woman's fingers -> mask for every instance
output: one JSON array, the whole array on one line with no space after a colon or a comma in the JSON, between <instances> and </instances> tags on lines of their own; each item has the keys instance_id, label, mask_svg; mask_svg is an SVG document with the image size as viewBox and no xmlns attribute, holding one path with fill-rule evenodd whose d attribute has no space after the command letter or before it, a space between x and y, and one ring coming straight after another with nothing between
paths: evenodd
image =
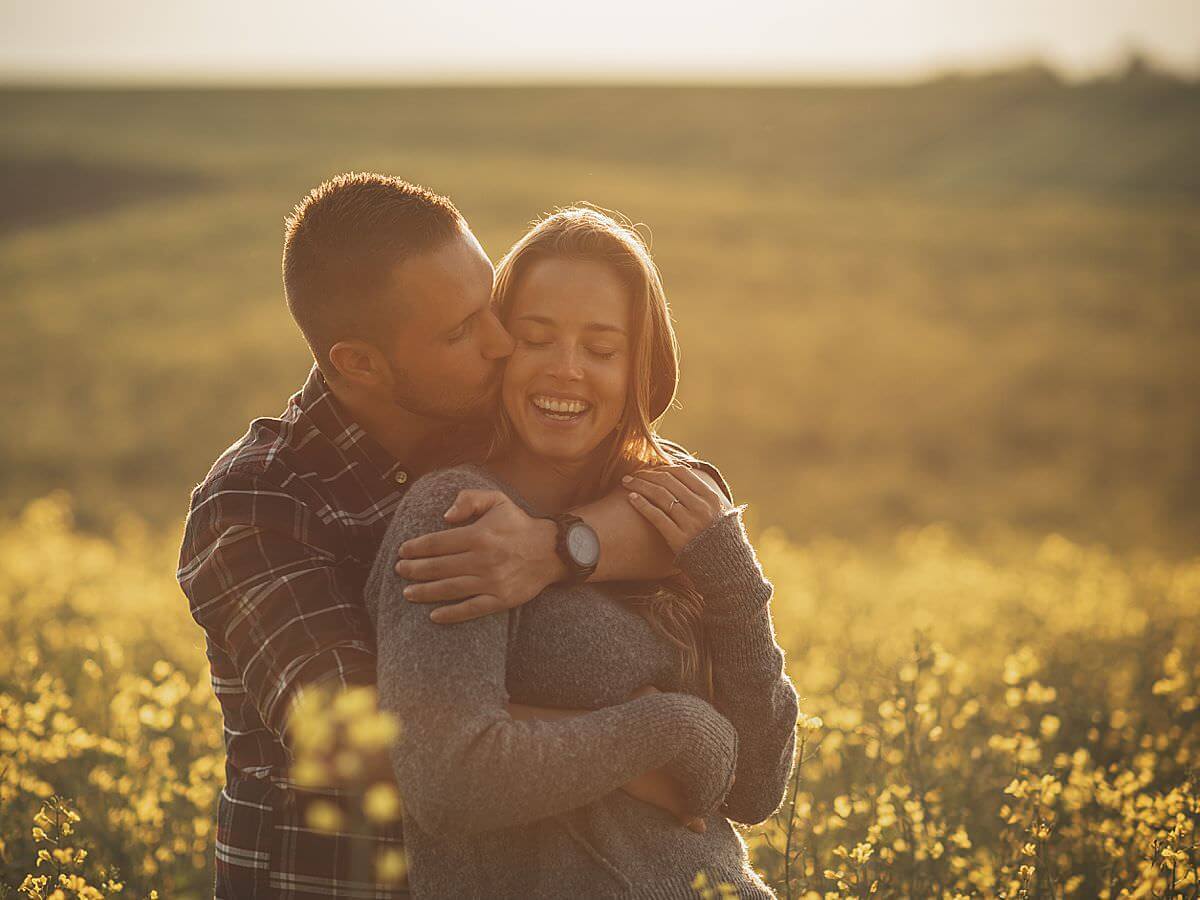
<instances>
[{"instance_id":1,"label":"woman's fingers","mask_svg":"<svg viewBox=\"0 0 1200 900\"><path fill-rule=\"evenodd\" d=\"M720 498L698 478L696 486L702 493L689 487L691 472L678 467L638 471L622 480L624 486L638 495L668 518L677 527L671 535L664 534L671 548L677 553L712 524L723 508Z\"/></svg>"},{"instance_id":2,"label":"woman's fingers","mask_svg":"<svg viewBox=\"0 0 1200 900\"><path fill-rule=\"evenodd\" d=\"M697 833L703 833L707 830L704 818L692 817L684 811L685 804L683 792L678 782L660 769L643 773L621 787L623 791L638 800L656 806L672 815L680 824Z\"/></svg>"},{"instance_id":3,"label":"woman's fingers","mask_svg":"<svg viewBox=\"0 0 1200 900\"><path fill-rule=\"evenodd\" d=\"M679 526L663 511L639 493L633 492L628 495L632 506L653 526L661 533L670 548L676 552L683 546L683 533Z\"/></svg>"},{"instance_id":4,"label":"woman's fingers","mask_svg":"<svg viewBox=\"0 0 1200 900\"><path fill-rule=\"evenodd\" d=\"M676 522L680 522L679 515L690 511L667 487L636 476L624 485L626 489L642 495L656 506L664 511Z\"/></svg>"},{"instance_id":5,"label":"woman's fingers","mask_svg":"<svg viewBox=\"0 0 1200 900\"><path fill-rule=\"evenodd\" d=\"M672 473L709 507L718 511L730 505L729 501L711 479L707 473L701 473L689 467L677 467Z\"/></svg>"},{"instance_id":6,"label":"woman's fingers","mask_svg":"<svg viewBox=\"0 0 1200 900\"><path fill-rule=\"evenodd\" d=\"M631 477L644 483L651 483L669 492L684 508L696 513L704 512L705 504L702 498L696 494L676 476L676 468L659 468L636 471Z\"/></svg>"}]
</instances>

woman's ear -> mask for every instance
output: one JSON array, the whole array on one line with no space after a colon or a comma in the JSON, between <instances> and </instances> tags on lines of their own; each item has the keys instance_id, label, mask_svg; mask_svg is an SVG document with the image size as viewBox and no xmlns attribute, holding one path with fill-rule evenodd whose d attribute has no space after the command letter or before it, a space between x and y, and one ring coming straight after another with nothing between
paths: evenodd
<instances>
[{"instance_id":1,"label":"woman's ear","mask_svg":"<svg viewBox=\"0 0 1200 900\"><path fill-rule=\"evenodd\" d=\"M377 389L387 383L391 376L390 370L379 349L364 341L353 339L338 342L329 349L330 362L340 378L356 386L371 389Z\"/></svg>"}]
</instances>

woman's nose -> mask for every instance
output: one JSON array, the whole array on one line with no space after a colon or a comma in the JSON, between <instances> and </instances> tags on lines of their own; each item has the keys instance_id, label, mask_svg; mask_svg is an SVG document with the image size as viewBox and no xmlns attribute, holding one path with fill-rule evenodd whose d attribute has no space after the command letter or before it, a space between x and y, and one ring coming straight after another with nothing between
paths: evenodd
<instances>
[{"instance_id":1,"label":"woman's nose","mask_svg":"<svg viewBox=\"0 0 1200 900\"><path fill-rule=\"evenodd\" d=\"M549 374L556 378L563 380L579 380L583 378L583 372L578 348L569 346L559 348L551 362Z\"/></svg>"}]
</instances>

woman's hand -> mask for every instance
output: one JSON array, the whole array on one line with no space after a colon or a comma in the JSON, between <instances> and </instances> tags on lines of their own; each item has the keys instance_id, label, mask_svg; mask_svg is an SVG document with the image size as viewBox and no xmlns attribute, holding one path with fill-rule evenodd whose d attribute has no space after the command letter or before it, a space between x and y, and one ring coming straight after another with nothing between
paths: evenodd
<instances>
[{"instance_id":1,"label":"woman's hand","mask_svg":"<svg viewBox=\"0 0 1200 900\"><path fill-rule=\"evenodd\" d=\"M638 800L658 807L673 815L682 825L697 833L705 833L706 825L702 818L693 818L685 812L685 800L683 790L675 779L660 770L652 770L636 777L621 788L624 792ZM586 714L587 710L550 708L509 702L506 707L514 720L561 720ZM657 688L652 685L645 685L632 692L627 699L631 700L658 692ZM389 757L388 772L391 773Z\"/></svg>"},{"instance_id":2,"label":"woman's hand","mask_svg":"<svg viewBox=\"0 0 1200 900\"><path fill-rule=\"evenodd\" d=\"M703 818L689 816L685 811L686 802L683 790L675 779L661 770L652 770L636 777L622 786L621 790L633 798L657 807L669 813L683 826L696 833L705 833L707 827Z\"/></svg>"},{"instance_id":3,"label":"woman's hand","mask_svg":"<svg viewBox=\"0 0 1200 900\"><path fill-rule=\"evenodd\" d=\"M685 545L711 525L722 510L728 505L723 495L709 480L687 466L670 466L638 471L622 479L623 486L630 491L629 498L632 506L658 530L674 553L678 554Z\"/></svg>"},{"instance_id":4,"label":"woman's hand","mask_svg":"<svg viewBox=\"0 0 1200 900\"><path fill-rule=\"evenodd\" d=\"M658 807L673 815L682 825L697 833L705 833L706 825L702 818L691 818L685 811L685 800L682 788L672 777L659 770L653 770L636 777L621 787L623 791L634 798ZM629 700L660 692L652 685L645 685L632 692L629 696Z\"/></svg>"}]
</instances>

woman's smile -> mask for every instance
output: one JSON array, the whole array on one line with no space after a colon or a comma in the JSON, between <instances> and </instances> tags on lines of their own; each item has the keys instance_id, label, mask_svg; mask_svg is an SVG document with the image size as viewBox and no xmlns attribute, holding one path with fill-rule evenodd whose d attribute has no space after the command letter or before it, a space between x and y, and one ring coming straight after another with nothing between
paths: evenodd
<instances>
[{"instance_id":1,"label":"woman's smile","mask_svg":"<svg viewBox=\"0 0 1200 900\"><path fill-rule=\"evenodd\" d=\"M591 410L592 404L581 398L566 398L547 393L538 393L530 397L531 404L550 421L572 424L580 422Z\"/></svg>"},{"instance_id":2,"label":"woman's smile","mask_svg":"<svg viewBox=\"0 0 1200 900\"><path fill-rule=\"evenodd\" d=\"M502 403L516 433L518 451L544 463L583 463L618 426L625 407L629 381L628 343L630 304L628 288L609 266L596 262L565 258L548 258L534 262L517 288L507 324L516 339L516 348L508 360L503 381Z\"/></svg>"}]
</instances>

